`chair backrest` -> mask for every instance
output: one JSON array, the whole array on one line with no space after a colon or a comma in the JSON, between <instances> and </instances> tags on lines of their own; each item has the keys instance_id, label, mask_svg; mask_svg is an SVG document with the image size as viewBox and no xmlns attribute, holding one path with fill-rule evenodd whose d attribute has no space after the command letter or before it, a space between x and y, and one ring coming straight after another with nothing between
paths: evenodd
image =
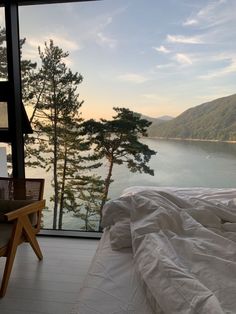
<instances>
[{"instance_id":1,"label":"chair backrest","mask_svg":"<svg viewBox=\"0 0 236 314\"><path fill-rule=\"evenodd\" d=\"M44 179L25 178L25 179L12 178L4 177L0 177L0 199L5 200L42 200L43 198L44 183Z\"/></svg>"},{"instance_id":2,"label":"chair backrest","mask_svg":"<svg viewBox=\"0 0 236 314\"><path fill-rule=\"evenodd\" d=\"M41 260L43 256L36 238L36 234L39 232L40 228L42 211L45 206L45 202L43 199L44 179L24 179L6 178L0 177L0 219L0 228L1 232L0 243L0 257L2 256L6 257L6 262L2 279L2 283L0 289L0 298L5 295L18 244L25 242L29 242L37 256Z\"/></svg>"}]
</instances>

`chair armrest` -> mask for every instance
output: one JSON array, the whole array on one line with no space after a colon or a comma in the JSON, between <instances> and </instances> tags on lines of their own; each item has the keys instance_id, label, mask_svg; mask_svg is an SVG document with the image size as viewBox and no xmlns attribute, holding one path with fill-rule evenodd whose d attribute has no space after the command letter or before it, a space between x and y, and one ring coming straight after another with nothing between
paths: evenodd
<instances>
[{"instance_id":1,"label":"chair armrest","mask_svg":"<svg viewBox=\"0 0 236 314\"><path fill-rule=\"evenodd\" d=\"M28 215L40 211L45 208L45 200L42 200L38 201L34 201L31 203L25 206L21 207L20 208L7 213L4 216L6 217L7 221L11 221L15 219L17 219L26 215Z\"/></svg>"},{"instance_id":2,"label":"chair armrest","mask_svg":"<svg viewBox=\"0 0 236 314\"><path fill-rule=\"evenodd\" d=\"M0 199L0 222L6 222L7 220L5 216L7 213L11 212L28 205L32 203L33 200L5 200Z\"/></svg>"}]
</instances>

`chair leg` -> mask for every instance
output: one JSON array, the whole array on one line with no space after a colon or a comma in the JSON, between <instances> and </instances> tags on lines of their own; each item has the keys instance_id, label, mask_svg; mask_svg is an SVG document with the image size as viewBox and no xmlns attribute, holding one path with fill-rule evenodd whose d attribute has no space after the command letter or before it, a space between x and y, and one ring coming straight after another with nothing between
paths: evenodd
<instances>
[{"instance_id":1,"label":"chair leg","mask_svg":"<svg viewBox=\"0 0 236 314\"><path fill-rule=\"evenodd\" d=\"M39 260L42 260L43 258L43 257L38 241L37 241L35 233L34 234L33 229L28 217L23 217L22 220L24 231L25 236L30 244Z\"/></svg>"},{"instance_id":2,"label":"chair leg","mask_svg":"<svg viewBox=\"0 0 236 314\"><path fill-rule=\"evenodd\" d=\"M10 276L12 268L16 253L17 247L19 243L20 238L22 233L22 225L20 222L16 222L18 223L16 224L13 236L9 245L9 254L7 255L4 272L3 276L2 281L0 292L0 298L4 297L4 296L6 292Z\"/></svg>"}]
</instances>

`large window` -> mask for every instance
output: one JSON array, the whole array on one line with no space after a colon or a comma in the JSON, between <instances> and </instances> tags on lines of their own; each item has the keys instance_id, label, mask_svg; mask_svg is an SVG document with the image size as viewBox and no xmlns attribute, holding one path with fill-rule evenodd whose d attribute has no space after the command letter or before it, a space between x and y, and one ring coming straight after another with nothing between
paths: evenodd
<instances>
[{"instance_id":1,"label":"large window","mask_svg":"<svg viewBox=\"0 0 236 314\"><path fill-rule=\"evenodd\" d=\"M31 119L35 132L34 138L29 141L27 149L27 176L46 177L46 193L48 209L45 213L44 226L48 228L97 230L99 223L99 206L105 192L104 183L109 182L107 199L117 197L127 186L136 185L226 187L236 187L236 143L235 48L235 1L182 1L130 0L112 1L104 0L99 2L61 4L20 7L20 28L21 38L26 40L22 46L22 68L24 104ZM153 123L147 130L148 136L139 140L155 152L147 164L154 173L138 169L129 164L127 169L128 151L123 151L124 155L116 159L112 169L110 168L112 157L104 153L110 149L105 144L114 142L114 132L108 130L108 124L97 125L100 136L91 138L93 145L87 153L86 144L72 126L72 121L77 126L90 119L112 121L117 114L113 107L126 108L140 117ZM98 140L102 139L102 125L111 136L98 145ZM56 134L49 126L56 121L58 129ZM74 75L78 73L74 80L66 75L69 68ZM102 164L96 167L91 166L95 161ZM69 115L78 109L78 115ZM112 170L112 176L108 178L109 170ZM93 155L95 160L89 160L89 156ZM94 153L99 153L97 161ZM52 74L58 72L58 77ZM57 60L51 57L57 56Z\"/></svg>"}]
</instances>

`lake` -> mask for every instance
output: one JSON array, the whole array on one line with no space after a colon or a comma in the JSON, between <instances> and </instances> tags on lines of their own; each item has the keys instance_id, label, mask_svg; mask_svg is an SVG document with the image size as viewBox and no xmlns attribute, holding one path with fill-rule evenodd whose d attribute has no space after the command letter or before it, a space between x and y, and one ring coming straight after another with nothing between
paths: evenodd
<instances>
[{"instance_id":1,"label":"lake","mask_svg":"<svg viewBox=\"0 0 236 314\"><path fill-rule=\"evenodd\" d=\"M195 187L220 187L229 188L236 187L236 144L213 142L189 141L159 140L150 138L143 140L150 148L158 152L151 160L149 165L155 172L154 176L136 173L130 173L125 166L115 166L113 173L113 178L114 182L111 185L110 194L110 198L118 197L123 189L134 185L155 186ZM36 177L46 177L45 197L48 201L51 192L50 183L50 173L43 173L43 169L27 169L27 176ZM67 213L64 218L64 223L63 225L65 229L78 229L78 226L81 224L79 219ZM52 212L45 212L44 217L45 227L51 227L52 216ZM106 165L98 170L100 175L104 175L106 170ZM46 202L49 206L49 201Z\"/></svg>"}]
</instances>

